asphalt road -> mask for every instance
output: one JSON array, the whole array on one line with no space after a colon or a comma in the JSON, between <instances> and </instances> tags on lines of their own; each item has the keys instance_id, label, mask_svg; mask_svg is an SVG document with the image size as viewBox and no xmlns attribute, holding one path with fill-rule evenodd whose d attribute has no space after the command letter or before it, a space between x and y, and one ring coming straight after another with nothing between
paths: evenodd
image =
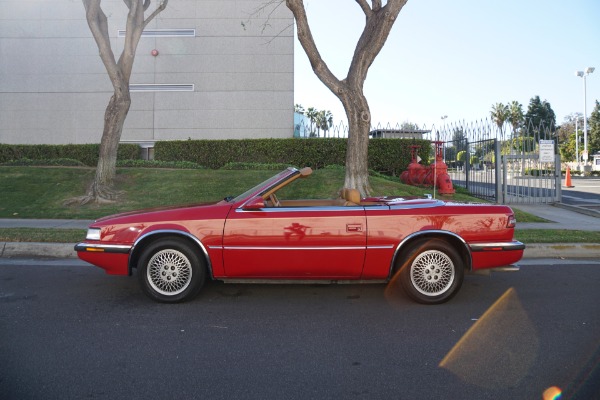
<instances>
[{"instance_id":1,"label":"asphalt road","mask_svg":"<svg viewBox=\"0 0 600 400\"><path fill-rule=\"evenodd\" d=\"M572 180L573 187L571 188L562 187L562 202L570 205L583 206L587 205L596 206L600 209L600 178L594 178L578 179L576 178Z\"/></svg>"},{"instance_id":2,"label":"asphalt road","mask_svg":"<svg viewBox=\"0 0 600 400\"><path fill-rule=\"evenodd\" d=\"M600 261L523 260L521 272L466 277L461 293L445 305L425 306L411 302L400 290L382 285L309 286L209 284L199 297L192 302L176 305L156 304L145 298L137 285L137 278L106 276L101 270L76 260L41 261L0 259L0 398L5 399L263 399L540 399L546 388L556 386L563 390L563 399L600 399Z\"/></svg>"}]
</instances>

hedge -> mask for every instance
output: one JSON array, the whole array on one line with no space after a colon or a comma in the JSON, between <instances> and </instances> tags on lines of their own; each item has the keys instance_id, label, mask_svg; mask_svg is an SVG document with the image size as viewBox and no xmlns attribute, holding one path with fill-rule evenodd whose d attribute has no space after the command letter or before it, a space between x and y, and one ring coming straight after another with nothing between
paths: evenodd
<instances>
[{"instance_id":1,"label":"hedge","mask_svg":"<svg viewBox=\"0 0 600 400\"><path fill-rule=\"evenodd\" d=\"M0 164L23 159L36 160L69 159L76 160L87 166L96 166L98 161L99 153L99 144L59 145L14 145L0 144ZM118 160L135 159L140 159L140 147L135 144L120 144L117 156Z\"/></svg>"},{"instance_id":2,"label":"hedge","mask_svg":"<svg viewBox=\"0 0 600 400\"><path fill-rule=\"evenodd\" d=\"M155 144L154 153L155 159L161 161L190 161L212 169L219 169L232 162L243 163L281 164L294 165L300 167L308 166L316 169L331 165L345 165L347 139L323 138L321 139L261 139L215 140L160 141ZM371 139L369 143L369 168L378 172L390 175L397 175L406 169L411 160L410 145L421 145L419 156L425 160L429 159L431 145L429 141L408 139Z\"/></svg>"},{"instance_id":3,"label":"hedge","mask_svg":"<svg viewBox=\"0 0 600 400\"><path fill-rule=\"evenodd\" d=\"M213 169L231 168L235 165L251 164L308 166L317 169L332 165L345 165L347 140L335 138L309 139L291 139L198 140L176 141L160 141L155 144L154 153L156 164L171 167L188 163ZM99 150L99 144L69 145L12 145L0 144L0 164L22 160L42 160L65 159L76 160L88 166L97 166ZM424 160L429 160L431 145L429 141L409 139L370 139L369 144L369 169L385 174L397 176L406 169L411 160L410 145L420 145L419 156ZM140 160L140 147L135 144L120 144L118 152L118 160ZM133 166L136 162L129 162L121 165Z\"/></svg>"}]
</instances>

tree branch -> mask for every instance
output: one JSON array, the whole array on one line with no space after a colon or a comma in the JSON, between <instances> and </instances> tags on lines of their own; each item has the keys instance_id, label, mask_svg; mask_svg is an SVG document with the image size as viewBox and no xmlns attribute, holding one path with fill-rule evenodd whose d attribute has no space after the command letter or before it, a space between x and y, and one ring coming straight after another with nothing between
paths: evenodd
<instances>
[{"instance_id":1,"label":"tree branch","mask_svg":"<svg viewBox=\"0 0 600 400\"><path fill-rule=\"evenodd\" d=\"M297 33L298 39L309 59L313 70L319 79L337 96L341 95L345 90L345 84L336 77L331 71L327 65L323 60L317 48L309 26L304 5L302 0L286 0L286 5L292 12L295 18L297 26Z\"/></svg>"},{"instance_id":2,"label":"tree branch","mask_svg":"<svg viewBox=\"0 0 600 400\"><path fill-rule=\"evenodd\" d=\"M131 73L136 49L144 29L155 17L167 7L168 0L161 1L153 13L144 20L144 12L150 4L151 0L137 0L129 2L130 6L127 20L126 35L124 48L118 63L123 72L124 77L128 84Z\"/></svg>"},{"instance_id":3,"label":"tree branch","mask_svg":"<svg viewBox=\"0 0 600 400\"><path fill-rule=\"evenodd\" d=\"M277 10L281 6L286 2L283 0L270 0L262 4L253 11L246 20L241 22L242 27L245 31L247 26L251 23L251 18L260 16L264 12L266 12L267 16L264 21L261 25L261 33L265 33L266 29L271 26L269 22L272 16ZM280 31L273 35L270 39L266 40L266 43L269 44L277 38L284 32L289 28L294 26L293 21L292 23L280 29ZM267 10L268 7L272 7L270 11Z\"/></svg>"},{"instance_id":4,"label":"tree branch","mask_svg":"<svg viewBox=\"0 0 600 400\"><path fill-rule=\"evenodd\" d=\"M108 75L115 90L122 88L121 72L118 66L113 52L110 43L108 28L107 18L100 6L101 0L83 0L84 7L86 11L86 19L93 37L99 49L100 57L107 71Z\"/></svg>"},{"instance_id":5,"label":"tree branch","mask_svg":"<svg viewBox=\"0 0 600 400\"><path fill-rule=\"evenodd\" d=\"M387 40L392 27L399 13L408 0L389 0L386 5L380 8L376 11L373 10L371 16L367 18L365 27L357 44L350 67L349 72L348 80L352 81L351 85L363 86L369 68ZM382 2L373 0L374 8ZM365 0L356 0L359 4Z\"/></svg>"},{"instance_id":6,"label":"tree branch","mask_svg":"<svg viewBox=\"0 0 600 400\"><path fill-rule=\"evenodd\" d=\"M143 30L143 8L141 4L141 0L128 0L129 4L129 10L126 22L126 35L123 50L119 59L118 64L122 72L127 84L129 84L133 63L135 56L135 51Z\"/></svg>"},{"instance_id":7,"label":"tree branch","mask_svg":"<svg viewBox=\"0 0 600 400\"><path fill-rule=\"evenodd\" d=\"M166 8L168 3L168 0L164 0L160 2L158 6L152 14L146 18L146 19L143 23L143 28L145 28L149 22L153 20L156 16ZM150 1L151 0L147 0L149 6ZM147 6L143 9L146 10Z\"/></svg>"},{"instance_id":8,"label":"tree branch","mask_svg":"<svg viewBox=\"0 0 600 400\"><path fill-rule=\"evenodd\" d=\"M355 0L361 8L363 11L366 17L369 18L372 13L372 10L366 0Z\"/></svg>"}]
</instances>

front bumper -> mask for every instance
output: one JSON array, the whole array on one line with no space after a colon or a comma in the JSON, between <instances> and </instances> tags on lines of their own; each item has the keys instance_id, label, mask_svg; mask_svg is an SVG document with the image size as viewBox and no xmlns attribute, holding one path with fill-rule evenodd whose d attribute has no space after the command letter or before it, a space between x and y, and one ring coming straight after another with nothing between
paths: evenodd
<instances>
[{"instance_id":1,"label":"front bumper","mask_svg":"<svg viewBox=\"0 0 600 400\"><path fill-rule=\"evenodd\" d=\"M75 245L75 249L80 259L94 265L104 269L107 274L116 275L129 275L129 254L133 245L119 245L81 242Z\"/></svg>"},{"instance_id":2,"label":"front bumper","mask_svg":"<svg viewBox=\"0 0 600 400\"><path fill-rule=\"evenodd\" d=\"M121 245L101 244L81 242L75 245L75 252L82 252L105 253L128 254L133 246L129 245Z\"/></svg>"}]
</instances>

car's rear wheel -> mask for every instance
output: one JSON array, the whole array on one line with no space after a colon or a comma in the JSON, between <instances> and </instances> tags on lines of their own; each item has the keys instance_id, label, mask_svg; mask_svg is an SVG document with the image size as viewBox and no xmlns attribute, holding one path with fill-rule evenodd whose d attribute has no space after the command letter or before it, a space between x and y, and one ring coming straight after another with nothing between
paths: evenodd
<instances>
[{"instance_id":1,"label":"car's rear wheel","mask_svg":"<svg viewBox=\"0 0 600 400\"><path fill-rule=\"evenodd\" d=\"M138 275L141 287L145 294L154 300L161 302L170 303L180 302L189 300L196 296L204 284L206 277L206 268L203 261L189 244L184 241L173 238L157 240L144 249L138 263Z\"/></svg>"},{"instance_id":2,"label":"car's rear wheel","mask_svg":"<svg viewBox=\"0 0 600 400\"><path fill-rule=\"evenodd\" d=\"M437 304L445 302L452 298L460 289L464 275L464 265L462 259L456 249L446 241L439 239L425 239L417 242L411 246L401 261L400 267L400 281L408 296L419 303L428 304Z\"/></svg>"}]
</instances>

